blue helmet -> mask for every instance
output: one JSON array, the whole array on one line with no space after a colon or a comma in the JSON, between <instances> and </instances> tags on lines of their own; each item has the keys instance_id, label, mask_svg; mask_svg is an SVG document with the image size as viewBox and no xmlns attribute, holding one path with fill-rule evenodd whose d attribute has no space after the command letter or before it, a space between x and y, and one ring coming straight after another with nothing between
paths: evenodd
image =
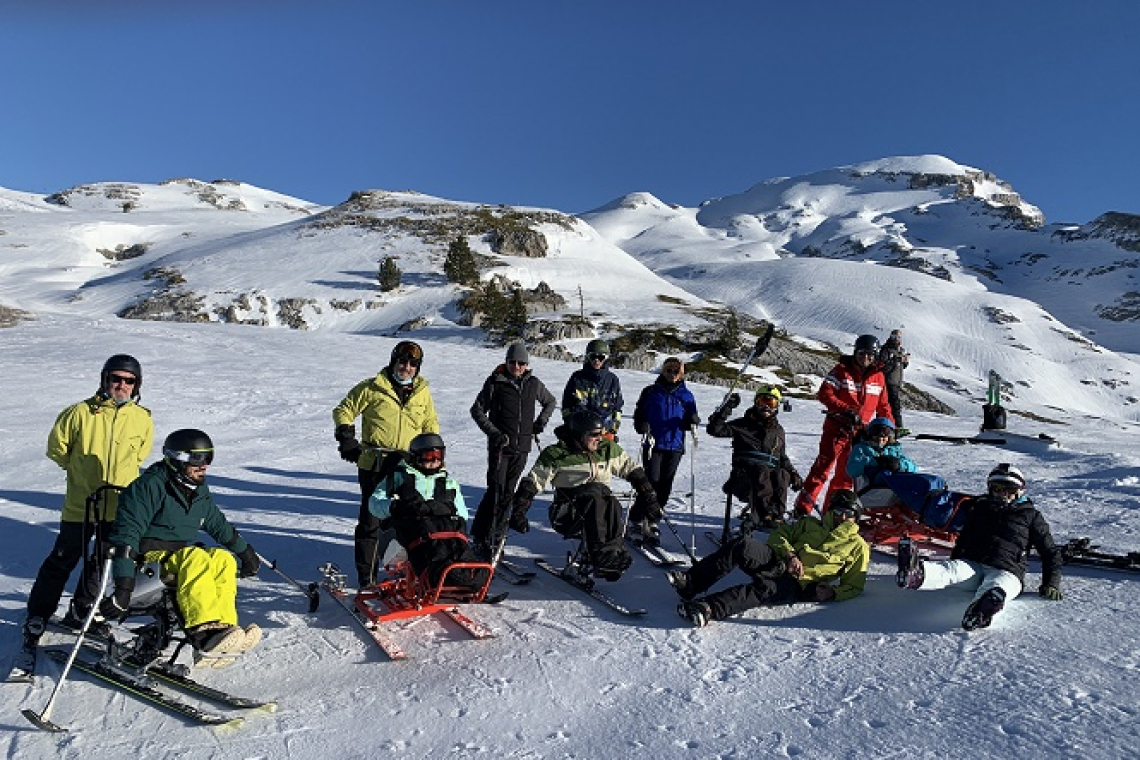
<instances>
[{"instance_id":1,"label":"blue helmet","mask_svg":"<svg viewBox=\"0 0 1140 760\"><path fill-rule=\"evenodd\" d=\"M890 419L885 417L876 417L867 425L866 432L867 438L873 439L877 436L876 428L886 429L888 437L893 437L897 428Z\"/></svg>"}]
</instances>

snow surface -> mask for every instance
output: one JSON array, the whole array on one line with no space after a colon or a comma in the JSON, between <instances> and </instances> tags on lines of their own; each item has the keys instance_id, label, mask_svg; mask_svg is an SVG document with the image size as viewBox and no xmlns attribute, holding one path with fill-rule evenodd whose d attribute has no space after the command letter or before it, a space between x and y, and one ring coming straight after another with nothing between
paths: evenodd
<instances>
[{"instance_id":1,"label":"snow surface","mask_svg":"<svg viewBox=\"0 0 1140 760\"><path fill-rule=\"evenodd\" d=\"M199 728L74 673L64 685L52 717L72 730L62 737L34 730L18 711L44 707L60 669L44 659L35 685L3 684L5 754L22 758L569 757L974 757L1131 758L1140 742L1136 575L1068 568L1060 604L1039 599L1034 564L1024 593L985 631L966 634L958 626L968 596L957 592L919 593L896 588L890 559L874 556L866 594L845 603L764 609L696 631L675 615L676 598L659 571L636 556L628 574L603 590L650 613L637 621L617 616L551 576L513 588L505 603L468 610L499 635L480 642L433 618L392 627L412 658L389 663L328 598L309 616L303 596L268 570L240 584L239 610L266 630L265 641L237 667L199 674L202 680L242 694L279 699L277 714L253 716L236 732ZM144 365L143 400L153 413L159 440L176 427L202 427L219 447L209 478L221 506L258 550L295 578L315 581L319 565L330 560L349 570L358 497L354 468L337 457L330 411L354 383L381 368L397 338L378 335L386 308L327 320L309 332L234 325L126 321L113 316L137 292L85 243L62 237L113 219L80 209L60 209L25 193L2 191L0 303L34 312L35 319L0 331L0 352L18 385L0 401L0 512L5 538L0 558L0 629L5 653L17 649L27 593L57 529L64 474L42 455L47 433L60 409L91 394L108 354L132 352ZM871 263L783 258L762 291L717 251L716 231L698 230L693 213L641 198L646 209L710 240L708 261L682 272L678 251L669 285L645 255L638 265L613 243L584 252L594 231L584 226L567 233L544 278L559 292L572 292L583 268L573 257L591 255L600 280L617 260L633 280L607 308L609 320L640 321L672 286L696 302L731 292L780 305L780 323L810 338L844 344L855 333L904 325L916 356L906 378L951 403L959 417L908 411L907 426L919 431L966 435L978 429L980 380L990 366L1035 380L1010 403L1012 431L1056 434L1062 448L958 446L919 440L904 444L909 456L960 490L979 489L993 464L1009 460L1027 472L1031 493L1061 540L1086 534L1114 552L1140 550L1140 470L1135 413L1122 405L1127 392L1082 380L1136 372L1135 362L1123 355L1080 347L1033 301ZM334 276L343 281L373 278L378 250L344 229L331 230L327 248L292 234L308 204L290 198L269 209L273 232L251 215L202 207L200 222L188 223L185 202L164 199L150 216L115 214L113 222L156 225L176 244L156 243L152 266L169 254L191 263L240 243L202 277L296 295L320 294L304 272L324 255L356 256L358 267L340 257ZM444 287L427 275L391 306L436 319L412 336L422 341L452 472L473 504L484 492L485 444L467 411L484 378L501 360L503 350L483 348L478 332L449 322ZM682 461L676 491L697 494L669 510L685 542L711 552L702 531L720 527L729 443L701 434L694 461ZM798 400L782 415L792 460L804 474L814 457L822 418L818 402ZM510 540L512 558L561 560L572 546L545 527L545 496L532 509L533 530ZM535 359L534 370L557 395L575 365ZM1000 304L1022 320L1000 328L977 319L975 301ZM269 250L266 233L297 244L239 270L240 254ZM629 407L653 374L619 370ZM693 385L701 412L707 417L724 389ZM891 308L850 293L899 293ZM1031 413L1063 424L1037 423L1019 413ZM963 392L948 392L944 377L960 382ZM518 271L542 264L518 259Z\"/></svg>"}]
</instances>

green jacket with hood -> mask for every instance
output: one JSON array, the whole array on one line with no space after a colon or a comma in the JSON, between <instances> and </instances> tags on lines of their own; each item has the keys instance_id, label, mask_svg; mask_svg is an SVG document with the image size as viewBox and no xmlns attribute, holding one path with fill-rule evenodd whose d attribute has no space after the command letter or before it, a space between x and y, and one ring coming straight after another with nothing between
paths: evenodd
<instances>
[{"instance_id":1,"label":"green jacket with hood","mask_svg":"<svg viewBox=\"0 0 1140 760\"><path fill-rule=\"evenodd\" d=\"M767 542L779 558L786 559L793 553L799 558L803 566L803 575L798 579L802 588L815 583L829 583L838 578L835 600L842 601L860 595L864 590L870 558L870 547L859 534L859 525L853 521L840 521L837 525L834 514L828 512L821 519L813 516L805 517L793 523L783 525L772 531Z\"/></svg>"}]
</instances>

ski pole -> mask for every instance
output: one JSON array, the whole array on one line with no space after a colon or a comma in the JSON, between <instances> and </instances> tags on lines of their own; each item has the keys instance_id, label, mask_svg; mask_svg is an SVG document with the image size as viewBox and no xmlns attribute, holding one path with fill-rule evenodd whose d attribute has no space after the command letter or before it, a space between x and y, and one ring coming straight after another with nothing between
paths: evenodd
<instances>
[{"instance_id":1,"label":"ski pole","mask_svg":"<svg viewBox=\"0 0 1140 760\"><path fill-rule=\"evenodd\" d=\"M257 555L260 561L278 575L299 589L305 594L309 601L309 606L308 613L315 613L318 609L320 600L319 589L319 584L315 582L304 584L295 580L278 568L276 561L269 560L257 553Z\"/></svg>"},{"instance_id":2,"label":"ski pole","mask_svg":"<svg viewBox=\"0 0 1140 760\"><path fill-rule=\"evenodd\" d=\"M56 732L66 732L67 729L50 722L50 716L56 700L64 684L70 669L82 645L85 636L98 611L99 605L106 591L111 574L113 559L109 556L105 561L99 590L89 610L58 681L47 703L41 712L37 713L30 709L23 710L21 714L40 729Z\"/></svg>"},{"instance_id":3,"label":"ski pole","mask_svg":"<svg viewBox=\"0 0 1140 760\"><path fill-rule=\"evenodd\" d=\"M697 439L695 427L689 431L692 443L692 449L690 453L690 512L691 534L691 555L695 555L696 549L695 526L695 459L697 448Z\"/></svg>"},{"instance_id":4,"label":"ski pole","mask_svg":"<svg viewBox=\"0 0 1140 760\"><path fill-rule=\"evenodd\" d=\"M671 520L662 512L662 519L678 541L681 546L688 555L692 563L696 564L698 560L695 555L695 551L691 550L685 543L683 539L673 525Z\"/></svg>"}]
</instances>

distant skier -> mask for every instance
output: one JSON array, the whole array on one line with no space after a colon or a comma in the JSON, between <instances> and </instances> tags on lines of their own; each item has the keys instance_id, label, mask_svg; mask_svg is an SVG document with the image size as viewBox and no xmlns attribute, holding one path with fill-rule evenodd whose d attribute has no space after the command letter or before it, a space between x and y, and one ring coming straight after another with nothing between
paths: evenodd
<instances>
[{"instance_id":1,"label":"distant skier","mask_svg":"<svg viewBox=\"0 0 1140 760\"><path fill-rule=\"evenodd\" d=\"M677 357L670 356L664 361L660 374L655 382L643 389L635 406L634 417L634 430L643 437L643 461L647 476L653 485L659 506L664 510L669 501L676 472L684 454L686 433L694 429L700 422L694 397L684 382L684 363ZM629 515L630 527L647 543L658 544L660 531L657 522L649 520L637 510Z\"/></svg>"},{"instance_id":2,"label":"distant skier","mask_svg":"<svg viewBox=\"0 0 1140 760\"><path fill-rule=\"evenodd\" d=\"M802 489L803 480L787 455L784 429L777 419L783 393L774 385L763 385L755 393L753 404L740 418L727 422L727 415L740 404L740 395L733 393L723 407L710 417L707 429L711 436L732 439L731 473L723 488L724 492L744 501L747 505L741 519L741 532L747 533L755 529L768 530L783 523L787 509L787 491Z\"/></svg>"},{"instance_id":3,"label":"distant skier","mask_svg":"<svg viewBox=\"0 0 1140 760\"><path fill-rule=\"evenodd\" d=\"M527 513L534 498L549 486L556 489L550 511L552 527L566 537L583 536L587 553L586 560L596 576L611 581L617 580L632 562L621 531L621 508L610 487L613 477L625 478L636 489L638 506L649 520L660 520L662 514L651 483L642 468L614 441L604 438L604 426L594 414L586 410L577 410L563 426L554 431L558 442L543 449L531 470L521 481L514 498L509 527L517 532L526 533L529 529Z\"/></svg>"},{"instance_id":4,"label":"distant skier","mask_svg":"<svg viewBox=\"0 0 1140 760\"><path fill-rule=\"evenodd\" d=\"M901 398L903 382L903 370L908 367L910 355L903 347L901 343L902 329L894 329L879 351L878 360L885 378L888 398L894 422L898 427L898 436L905 436L910 432L903 427Z\"/></svg>"},{"instance_id":5,"label":"distant skier","mask_svg":"<svg viewBox=\"0 0 1140 760\"><path fill-rule=\"evenodd\" d=\"M774 529L765 543L747 534L730 541L686 571L670 571L667 577L682 600L677 612L696 626L702 627L714 620L721 620L762 605L792 604L799 601L820 602L843 601L860 595L864 589L870 558L869 547L859 534L858 520L862 507L856 495L850 490L836 490L833 495L829 510L822 518L809 516ZM697 598L738 567L753 579L749 582Z\"/></svg>"},{"instance_id":6,"label":"distant skier","mask_svg":"<svg viewBox=\"0 0 1140 760\"><path fill-rule=\"evenodd\" d=\"M861 335L855 342L853 355L842 357L825 378L817 394L817 399L825 405L826 415L819 445L819 452L805 480L805 484L795 503L795 514L811 514L816 508L819 495L833 470L834 474L828 490L829 494L839 489L851 489L853 481L846 471L847 459L857 434L873 417L884 417L893 420L885 390L885 380L875 361L880 347L878 339L871 335Z\"/></svg>"},{"instance_id":7,"label":"distant skier","mask_svg":"<svg viewBox=\"0 0 1140 760\"><path fill-rule=\"evenodd\" d=\"M511 501L516 486L525 469L532 443L545 428L556 407L556 399L529 369L529 355L524 344L516 343L508 348L504 363L498 366L485 381L470 410L473 419L487 437L488 459L486 491L477 508L471 531L477 554L484 559L489 559L506 534ZM536 404L542 407L536 420L535 414Z\"/></svg>"},{"instance_id":8,"label":"distant skier","mask_svg":"<svg viewBox=\"0 0 1140 760\"><path fill-rule=\"evenodd\" d=\"M619 378L607 367L611 347L605 340L595 339L588 343L582 368L572 373L565 386L561 401L561 409L564 420L568 420L575 411L582 409L592 412L602 421L606 437L616 441L624 402Z\"/></svg>"},{"instance_id":9,"label":"distant skier","mask_svg":"<svg viewBox=\"0 0 1140 760\"><path fill-rule=\"evenodd\" d=\"M961 622L965 630L987 627L1008 601L1017 597L1022 591L1026 570L1026 559L1031 548L1037 551L1042 560L1042 580L1038 592L1044 598L1057 601L1062 599L1061 584L1062 553L1053 540L1048 523L1025 494L1026 479L1018 468L1003 463L996 466L987 477L987 493L967 500L960 509L966 510L966 519L949 560L925 562L918 554L904 545L898 555L897 585L910 589L935 590L951 587L974 594Z\"/></svg>"}]
</instances>

